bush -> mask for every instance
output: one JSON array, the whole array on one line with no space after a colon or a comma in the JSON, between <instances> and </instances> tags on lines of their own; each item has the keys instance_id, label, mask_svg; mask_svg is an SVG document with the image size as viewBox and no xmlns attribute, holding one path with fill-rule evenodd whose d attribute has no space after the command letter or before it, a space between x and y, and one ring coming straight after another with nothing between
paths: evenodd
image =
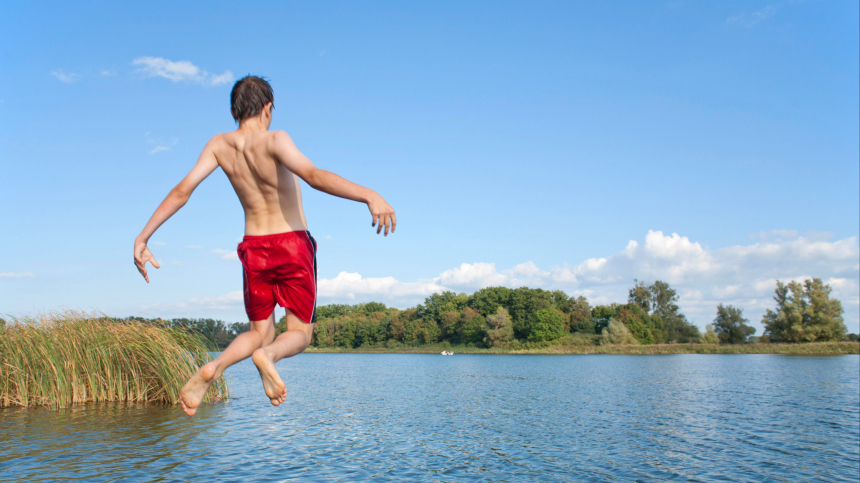
<instances>
[{"instance_id":1,"label":"bush","mask_svg":"<svg viewBox=\"0 0 860 483\"><path fill-rule=\"evenodd\" d=\"M554 340L563 336L565 332L563 314L555 309L541 309L535 314L528 340L531 342L538 342Z\"/></svg>"},{"instance_id":2,"label":"bush","mask_svg":"<svg viewBox=\"0 0 860 483\"><path fill-rule=\"evenodd\" d=\"M602 345L614 345L621 344L638 345L639 343L633 335L632 335L624 324L614 319L609 320L608 326L603 330L599 340Z\"/></svg>"},{"instance_id":3,"label":"bush","mask_svg":"<svg viewBox=\"0 0 860 483\"><path fill-rule=\"evenodd\" d=\"M599 345L600 336L594 334L572 333L574 334L569 334L563 337L558 341L561 345L578 347Z\"/></svg>"}]
</instances>

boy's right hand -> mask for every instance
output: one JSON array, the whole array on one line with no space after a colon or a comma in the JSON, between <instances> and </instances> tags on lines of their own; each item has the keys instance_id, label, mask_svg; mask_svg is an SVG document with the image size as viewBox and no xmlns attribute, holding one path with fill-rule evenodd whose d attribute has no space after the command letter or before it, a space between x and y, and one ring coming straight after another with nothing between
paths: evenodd
<instances>
[{"instance_id":1,"label":"boy's right hand","mask_svg":"<svg viewBox=\"0 0 860 483\"><path fill-rule=\"evenodd\" d=\"M134 250L134 261L136 266L141 274L145 279L148 284L150 282L145 267L146 262L148 261L157 269L161 267L144 242L136 240Z\"/></svg>"},{"instance_id":2,"label":"boy's right hand","mask_svg":"<svg viewBox=\"0 0 860 483\"><path fill-rule=\"evenodd\" d=\"M393 208L378 194L374 193L367 202L368 207L372 215L372 226L377 226L378 222L377 234L381 233L383 226L385 227L384 236L388 236L389 228L393 234L396 226L396 217Z\"/></svg>"}]
</instances>

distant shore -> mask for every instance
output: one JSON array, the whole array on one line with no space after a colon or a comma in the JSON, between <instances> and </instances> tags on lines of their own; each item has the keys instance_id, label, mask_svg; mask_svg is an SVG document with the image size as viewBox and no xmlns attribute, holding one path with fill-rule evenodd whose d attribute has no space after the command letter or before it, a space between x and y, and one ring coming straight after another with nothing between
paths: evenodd
<instances>
[{"instance_id":1,"label":"distant shore","mask_svg":"<svg viewBox=\"0 0 860 483\"><path fill-rule=\"evenodd\" d=\"M648 355L688 354L770 354L793 355L835 355L860 354L860 342L821 342L790 344L772 343L755 343L739 345L681 344L572 346L558 345L541 348L514 350L499 348L482 348L462 346L434 345L412 347L404 346L388 348L384 347L370 347L351 349L336 347L331 348L309 347L305 353L396 353L439 354L444 350L451 351L455 354L583 354Z\"/></svg>"}]
</instances>

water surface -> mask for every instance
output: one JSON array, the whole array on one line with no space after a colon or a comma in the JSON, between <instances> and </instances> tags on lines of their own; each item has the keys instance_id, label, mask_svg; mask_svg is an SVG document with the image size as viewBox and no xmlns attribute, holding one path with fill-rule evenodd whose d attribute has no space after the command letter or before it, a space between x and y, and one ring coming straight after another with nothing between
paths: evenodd
<instances>
[{"instance_id":1,"label":"water surface","mask_svg":"<svg viewBox=\"0 0 860 483\"><path fill-rule=\"evenodd\" d=\"M288 404L275 408L268 403L253 365L247 360L227 370L235 399L229 403L204 406L192 420L177 407L154 405L91 404L58 411L43 409L0 409L0 481L52 481L72 479L91 481L361 481L366 479L440 481L856 481L860 478L860 356L810 357L768 355L570 356L343 354L303 354L276 365L287 383Z\"/></svg>"}]
</instances>

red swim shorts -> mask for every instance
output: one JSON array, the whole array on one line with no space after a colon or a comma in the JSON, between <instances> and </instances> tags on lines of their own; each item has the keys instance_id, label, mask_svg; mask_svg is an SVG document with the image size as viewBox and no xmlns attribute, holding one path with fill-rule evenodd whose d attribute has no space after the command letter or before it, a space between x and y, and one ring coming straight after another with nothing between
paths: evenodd
<instances>
[{"instance_id":1,"label":"red swim shorts","mask_svg":"<svg viewBox=\"0 0 860 483\"><path fill-rule=\"evenodd\" d=\"M316 252L317 244L308 231L293 231L282 233L259 236L246 236L236 249L243 268L244 301L247 315L251 321L266 320L274 309L276 303L288 309L306 323L313 323L315 319L316 289Z\"/></svg>"}]
</instances>

